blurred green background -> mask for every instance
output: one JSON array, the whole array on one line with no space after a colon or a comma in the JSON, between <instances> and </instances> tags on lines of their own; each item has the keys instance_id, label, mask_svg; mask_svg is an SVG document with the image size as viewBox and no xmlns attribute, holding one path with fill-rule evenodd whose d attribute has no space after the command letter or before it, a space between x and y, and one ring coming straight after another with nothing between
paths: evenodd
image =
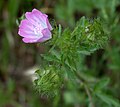
<instances>
[{"instance_id":1,"label":"blurred green background","mask_svg":"<svg viewBox=\"0 0 120 107\"><path fill-rule=\"evenodd\" d=\"M80 66L85 72L85 74L88 74L96 78L109 78L110 80L109 86L107 88L108 92L114 97L120 101L120 0L0 0L0 107L88 107L88 99L86 95L80 90L74 89L74 87L68 82L64 90L61 91L61 95L54 98L47 98L39 95L33 88L31 79L29 76L25 76L25 72L26 72L33 67L40 64L41 60L39 56L44 50L44 46L39 46L35 44L26 44L21 41L21 37L17 35L18 29L18 23L21 17L25 12L30 11L34 8L36 8L49 15L49 17L51 24L54 18L58 24L60 23L64 28L69 26L71 29L74 28L76 22L83 16L90 18L94 18L99 17L103 19L107 30L110 31L110 40L108 44L104 50L100 50L94 53L90 56L83 57L83 62L85 64ZM112 107L114 106L109 106L105 103L94 97L95 107ZM112 100L105 99L105 100L111 101ZM91 78L88 78L88 82L89 80Z\"/></svg>"}]
</instances>

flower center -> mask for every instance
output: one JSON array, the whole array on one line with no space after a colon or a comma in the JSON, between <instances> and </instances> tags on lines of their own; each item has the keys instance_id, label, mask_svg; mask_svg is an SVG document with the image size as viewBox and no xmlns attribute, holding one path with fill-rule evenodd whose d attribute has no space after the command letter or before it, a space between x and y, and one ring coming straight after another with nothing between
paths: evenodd
<instances>
[{"instance_id":1,"label":"flower center","mask_svg":"<svg viewBox=\"0 0 120 107\"><path fill-rule=\"evenodd\" d=\"M42 31L40 27L38 26L39 27L34 27L34 29L33 30L36 36L42 36Z\"/></svg>"}]
</instances>

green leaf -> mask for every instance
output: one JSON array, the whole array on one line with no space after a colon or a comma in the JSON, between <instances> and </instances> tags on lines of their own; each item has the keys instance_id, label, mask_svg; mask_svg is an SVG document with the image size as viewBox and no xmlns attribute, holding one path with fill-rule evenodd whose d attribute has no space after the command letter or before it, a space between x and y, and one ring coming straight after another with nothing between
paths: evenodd
<instances>
[{"instance_id":1,"label":"green leaf","mask_svg":"<svg viewBox=\"0 0 120 107\"><path fill-rule=\"evenodd\" d=\"M120 102L116 99L114 98L110 95L104 94L106 93L99 92L95 94L98 96L96 97L98 97L104 102L110 106L119 107L120 107Z\"/></svg>"},{"instance_id":2,"label":"green leaf","mask_svg":"<svg viewBox=\"0 0 120 107\"><path fill-rule=\"evenodd\" d=\"M61 60L61 56L59 52L55 50L53 50L52 49L51 54L54 56L59 60Z\"/></svg>"},{"instance_id":3,"label":"green leaf","mask_svg":"<svg viewBox=\"0 0 120 107\"><path fill-rule=\"evenodd\" d=\"M106 87L110 81L110 79L108 78L104 78L102 79L98 82L96 83L94 87L94 91L100 91L105 88L106 88Z\"/></svg>"}]
</instances>

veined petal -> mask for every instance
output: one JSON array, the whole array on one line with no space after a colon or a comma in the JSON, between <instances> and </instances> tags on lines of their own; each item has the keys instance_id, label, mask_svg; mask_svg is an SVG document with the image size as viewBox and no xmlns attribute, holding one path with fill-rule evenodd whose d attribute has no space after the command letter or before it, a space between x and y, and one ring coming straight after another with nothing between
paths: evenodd
<instances>
[{"instance_id":1,"label":"veined petal","mask_svg":"<svg viewBox=\"0 0 120 107\"><path fill-rule=\"evenodd\" d=\"M37 41L42 42L43 42L52 38L52 36L50 35L52 35L49 29L47 28L42 31L43 35L44 36Z\"/></svg>"},{"instance_id":2,"label":"veined petal","mask_svg":"<svg viewBox=\"0 0 120 107\"><path fill-rule=\"evenodd\" d=\"M19 29L18 34L23 37L30 38L39 38L33 33L35 32L28 31L23 29Z\"/></svg>"},{"instance_id":3,"label":"veined petal","mask_svg":"<svg viewBox=\"0 0 120 107\"><path fill-rule=\"evenodd\" d=\"M37 26L41 26L41 28L44 28L42 29L47 28L47 23L46 22L47 16L46 16L37 10L35 9L31 12L26 12L25 17L26 15L26 17L33 25Z\"/></svg>"},{"instance_id":4,"label":"veined petal","mask_svg":"<svg viewBox=\"0 0 120 107\"><path fill-rule=\"evenodd\" d=\"M28 43L37 43L38 41L38 37L37 39L27 38L23 38L23 40L22 38L23 42Z\"/></svg>"},{"instance_id":5,"label":"veined petal","mask_svg":"<svg viewBox=\"0 0 120 107\"><path fill-rule=\"evenodd\" d=\"M22 29L27 30L31 30L32 31L34 27L33 24L32 24L26 19L25 19L21 21L19 28Z\"/></svg>"},{"instance_id":6,"label":"veined petal","mask_svg":"<svg viewBox=\"0 0 120 107\"><path fill-rule=\"evenodd\" d=\"M39 14L45 16L43 17L47 17L49 16L45 14L34 8L32 11L33 12L37 12Z\"/></svg>"}]
</instances>

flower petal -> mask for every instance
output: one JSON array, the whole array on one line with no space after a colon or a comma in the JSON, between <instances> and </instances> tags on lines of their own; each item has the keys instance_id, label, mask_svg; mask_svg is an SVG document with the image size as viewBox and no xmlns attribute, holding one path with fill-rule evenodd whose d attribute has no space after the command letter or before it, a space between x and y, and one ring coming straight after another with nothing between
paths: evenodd
<instances>
[{"instance_id":1,"label":"flower petal","mask_svg":"<svg viewBox=\"0 0 120 107\"><path fill-rule=\"evenodd\" d=\"M49 29L47 28L42 31L43 35L44 36L37 41L39 42L43 42L52 38L52 36L50 35L52 35Z\"/></svg>"},{"instance_id":2,"label":"flower petal","mask_svg":"<svg viewBox=\"0 0 120 107\"><path fill-rule=\"evenodd\" d=\"M43 29L48 27L47 26L46 22L47 16L43 14L39 11L35 9L34 8L32 12L26 12L25 17L26 15L26 17L32 24L36 26L40 26L41 24L41 26Z\"/></svg>"},{"instance_id":3,"label":"flower petal","mask_svg":"<svg viewBox=\"0 0 120 107\"><path fill-rule=\"evenodd\" d=\"M21 29L19 29L18 34L23 37L28 38L38 38L34 33L34 32Z\"/></svg>"},{"instance_id":4,"label":"flower petal","mask_svg":"<svg viewBox=\"0 0 120 107\"><path fill-rule=\"evenodd\" d=\"M51 30L53 29L51 25L48 20L47 18L46 21L47 25L50 31Z\"/></svg>"},{"instance_id":5,"label":"flower petal","mask_svg":"<svg viewBox=\"0 0 120 107\"><path fill-rule=\"evenodd\" d=\"M33 24L30 23L29 20L25 19L23 20L22 20L19 27L20 29L31 30L32 31L34 27Z\"/></svg>"},{"instance_id":6,"label":"flower petal","mask_svg":"<svg viewBox=\"0 0 120 107\"><path fill-rule=\"evenodd\" d=\"M34 8L32 11L33 12L37 12L39 14L45 16L43 17L47 17L49 16L45 14Z\"/></svg>"},{"instance_id":7,"label":"flower petal","mask_svg":"<svg viewBox=\"0 0 120 107\"><path fill-rule=\"evenodd\" d=\"M24 43L37 43L38 41L38 39L25 38L22 39Z\"/></svg>"}]
</instances>

